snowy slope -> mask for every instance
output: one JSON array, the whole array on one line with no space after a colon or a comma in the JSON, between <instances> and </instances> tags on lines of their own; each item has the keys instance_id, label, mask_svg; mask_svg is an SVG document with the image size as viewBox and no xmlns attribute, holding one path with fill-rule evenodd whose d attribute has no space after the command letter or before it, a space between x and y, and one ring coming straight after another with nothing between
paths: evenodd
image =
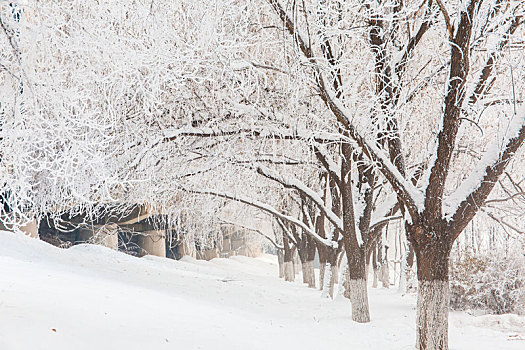
<instances>
[{"instance_id":1,"label":"snowy slope","mask_svg":"<svg viewBox=\"0 0 525 350\"><path fill-rule=\"evenodd\" d=\"M178 261L150 257L139 259L98 246L84 245L62 250L37 240L0 231L0 350L23 349L79 350L84 349L227 349L413 349L415 341L415 298L399 296L395 290L371 289L370 301L372 322L368 324L356 324L350 320L350 304L345 298L334 301L321 299L319 291L309 289L299 283L287 283L277 278L277 265L272 258L251 259L242 257L198 261L188 258ZM525 336L525 317L512 315L476 317L460 313L451 315L450 349L525 349Z\"/></svg>"}]
</instances>

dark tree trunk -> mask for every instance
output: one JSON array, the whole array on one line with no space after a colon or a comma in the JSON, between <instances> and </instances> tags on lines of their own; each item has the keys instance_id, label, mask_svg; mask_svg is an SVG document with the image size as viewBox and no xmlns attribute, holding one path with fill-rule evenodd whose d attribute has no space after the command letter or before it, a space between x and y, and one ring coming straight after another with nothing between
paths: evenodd
<instances>
[{"instance_id":1,"label":"dark tree trunk","mask_svg":"<svg viewBox=\"0 0 525 350\"><path fill-rule=\"evenodd\" d=\"M283 235L283 239L284 251L283 259L284 275L285 281L292 282L294 281L295 277L293 257L293 251L291 246L290 245L289 238L285 235Z\"/></svg>"},{"instance_id":2,"label":"dark tree trunk","mask_svg":"<svg viewBox=\"0 0 525 350\"><path fill-rule=\"evenodd\" d=\"M420 225L410 226L409 232L417 260L417 273L419 285L418 291L417 312L417 349L422 350L448 350L448 316L449 294L449 277L448 272L450 255L452 244L449 233L444 225L439 224L434 227L427 227Z\"/></svg>"},{"instance_id":3,"label":"dark tree trunk","mask_svg":"<svg viewBox=\"0 0 525 350\"><path fill-rule=\"evenodd\" d=\"M316 248L315 242L310 236L304 235L303 238L304 242L304 246L299 252L301 263L302 270L303 274L303 283L307 284L309 288L315 288L316 285L315 280L315 276L314 263Z\"/></svg>"},{"instance_id":4,"label":"dark tree trunk","mask_svg":"<svg viewBox=\"0 0 525 350\"><path fill-rule=\"evenodd\" d=\"M352 305L352 319L357 322L362 323L370 322L369 308L365 269L366 259L366 252L365 245L360 246L357 237L355 216L354 212L351 176L351 166L352 152L350 144L342 144L342 150L344 158L342 164L341 179L344 179L341 192L343 215L343 240L348 262L350 298Z\"/></svg>"},{"instance_id":5,"label":"dark tree trunk","mask_svg":"<svg viewBox=\"0 0 525 350\"><path fill-rule=\"evenodd\" d=\"M319 259L319 267L320 265L319 274L319 286L320 290L323 290L324 286L325 268L327 264L326 253L328 249L327 247L319 245L317 248Z\"/></svg>"}]
</instances>

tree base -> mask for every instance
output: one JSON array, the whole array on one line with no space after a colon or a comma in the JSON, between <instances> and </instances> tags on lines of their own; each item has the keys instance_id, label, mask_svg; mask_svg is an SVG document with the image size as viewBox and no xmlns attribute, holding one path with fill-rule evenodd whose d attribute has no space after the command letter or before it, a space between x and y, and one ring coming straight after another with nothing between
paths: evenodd
<instances>
[{"instance_id":1,"label":"tree base","mask_svg":"<svg viewBox=\"0 0 525 350\"><path fill-rule=\"evenodd\" d=\"M370 322L370 318L369 309L367 287L365 279L359 279L355 280L350 280L350 296L352 307L352 320L356 322L363 323Z\"/></svg>"},{"instance_id":2,"label":"tree base","mask_svg":"<svg viewBox=\"0 0 525 350\"><path fill-rule=\"evenodd\" d=\"M286 261L283 263L284 267L284 275L285 281L289 282L293 282L295 280L294 263L291 261Z\"/></svg>"},{"instance_id":3,"label":"tree base","mask_svg":"<svg viewBox=\"0 0 525 350\"><path fill-rule=\"evenodd\" d=\"M302 264L303 279L303 283L307 284L309 288L315 288L315 277L314 262L313 260L311 261L307 261L303 263Z\"/></svg>"},{"instance_id":4,"label":"tree base","mask_svg":"<svg viewBox=\"0 0 525 350\"><path fill-rule=\"evenodd\" d=\"M449 285L448 281L442 281L438 280L428 281L419 281L419 285L417 303L417 335L416 348L420 350L448 350L448 314L449 292Z\"/></svg>"}]
</instances>

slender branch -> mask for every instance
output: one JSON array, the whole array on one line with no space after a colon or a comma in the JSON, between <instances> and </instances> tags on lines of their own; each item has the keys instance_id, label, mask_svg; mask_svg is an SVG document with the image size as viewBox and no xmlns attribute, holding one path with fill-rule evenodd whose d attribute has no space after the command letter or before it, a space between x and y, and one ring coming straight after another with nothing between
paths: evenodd
<instances>
[{"instance_id":1,"label":"slender branch","mask_svg":"<svg viewBox=\"0 0 525 350\"><path fill-rule=\"evenodd\" d=\"M451 24L451 20L447 10L445 6L441 0L436 0L441 11L443 15L446 25L449 36L450 41L452 41L454 36L453 35L453 29Z\"/></svg>"},{"instance_id":2,"label":"slender branch","mask_svg":"<svg viewBox=\"0 0 525 350\"><path fill-rule=\"evenodd\" d=\"M369 140L351 123L343 106L325 82L322 72L317 65L314 57L302 38L297 32L293 23L280 4L278 0L268 0L285 26L291 36L295 39L298 46L303 54L313 65L316 72L317 86L319 90L321 99L330 110L335 117L345 128L348 135L356 142L368 159L380 165L379 169L388 180L413 217L417 216L421 205L421 193L410 182L406 180L402 174L390 160L388 155L377 147L375 140Z\"/></svg>"},{"instance_id":3,"label":"slender branch","mask_svg":"<svg viewBox=\"0 0 525 350\"><path fill-rule=\"evenodd\" d=\"M506 202L510 200L512 200L517 197L521 197L525 196L525 192L518 192L520 193L516 193L506 198L502 198L489 200L485 201L485 205L493 203L497 203Z\"/></svg>"},{"instance_id":4,"label":"slender branch","mask_svg":"<svg viewBox=\"0 0 525 350\"><path fill-rule=\"evenodd\" d=\"M299 192L303 195L310 199L326 216L333 225L337 227L338 230L343 230L343 224L341 219L327 207L324 204L324 202L320 196L316 192L312 190L299 180L283 176L267 168L262 166L258 166L256 170L259 174L271 180L278 182L286 188L293 189Z\"/></svg>"},{"instance_id":5,"label":"slender branch","mask_svg":"<svg viewBox=\"0 0 525 350\"><path fill-rule=\"evenodd\" d=\"M500 42L495 50L491 54L483 67L481 74L474 90L472 94L469 99L469 104L475 104L481 96L486 95L490 90L494 83L495 78L489 82L488 81L492 74L494 69L497 55L502 52L504 47L509 43L510 37L523 22L522 20L522 16L517 16L513 18L513 19L508 29L506 30L504 39Z\"/></svg>"},{"instance_id":6,"label":"slender branch","mask_svg":"<svg viewBox=\"0 0 525 350\"><path fill-rule=\"evenodd\" d=\"M336 243L321 237L313 230L302 222L294 217L286 215L266 204L259 201L227 193L210 190L197 190L181 187L180 189L186 192L205 195L211 195L235 201L252 206L279 218L287 221L299 227L307 234L320 243L329 247L336 248Z\"/></svg>"},{"instance_id":7,"label":"slender branch","mask_svg":"<svg viewBox=\"0 0 525 350\"><path fill-rule=\"evenodd\" d=\"M280 250L284 249L284 246L282 246L276 243L273 239L262 232L260 230L253 228L237 223L232 222L222 219L221 218L222 223L229 225L236 226L252 232L254 232L260 235L270 241L275 248Z\"/></svg>"},{"instance_id":8,"label":"slender branch","mask_svg":"<svg viewBox=\"0 0 525 350\"><path fill-rule=\"evenodd\" d=\"M508 139L502 151L497 158L485 167L484 171L484 175L476 188L472 190L460 204L452 218L450 224L455 235L454 239L457 237L468 223L474 216L481 206L485 204L487 198L497 182L499 178L503 173L506 167L525 140L525 118L521 118L521 124L515 137ZM468 178L464 181L472 180Z\"/></svg>"},{"instance_id":9,"label":"slender branch","mask_svg":"<svg viewBox=\"0 0 525 350\"><path fill-rule=\"evenodd\" d=\"M489 216L492 219L500 224L500 225L505 226L506 226L511 229L520 234L525 235L525 231L519 229L513 225L512 225L497 217L485 209L483 208L481 208L479 209Z\"/></svg>"},{"instance_id":10,"label":"slender branch","mask_svg":"<svg viewBox=\"0 0 525 350\"><path fill-rule=\"evenodd\" d=\"M319 143L327 143L341 141L342 139L339 135L321 132L307 134L294 130L263 128L230 129L208 128L205 127L201 128L191 127L186 126L180 128L164 131L163 141L173 141L180 137L200 137L204 138L223 137L246 134L255 137L259 137L271 139L292 140L313 140Z\"/></svg>"},{"instance_id":11,"label":"slender branch","mask_svg":"<svg viewBox=\"0 0 525 350\"><path fill-rule=\"evenodd\" d=\"M376 229L376 228L389 222L392 221L403 219L403 216L399 215L397 216L390 216L386 217L381 220L376 222L370 226L370 232L371 232Z\"/></svg>"},{"instance_id":12,"label":"slender branch","mask_svg":"<svg viewBox=\"0 0 525 350\"><path fill-rule=\"evenodd\" d=\"M294 245L297 245L298 243L295 237L294 236L282 221L280 218L276 217L276 220L278 224L281 228L283 230Z\"/></svg>"},{"instance_id":13,"label":"slender branch","mask_svg":"<svg viewBox=\"0 0 525 350\"><path fill-rule=\"evenodd\" d=\"M338 174L339 170L337 165L330 159L329 155L324 152L323 148L319 145L313 145L315 155L319 161L323 166L339 188L340 188L341 184L340 178Z\"/></svg>"}]
</instances>

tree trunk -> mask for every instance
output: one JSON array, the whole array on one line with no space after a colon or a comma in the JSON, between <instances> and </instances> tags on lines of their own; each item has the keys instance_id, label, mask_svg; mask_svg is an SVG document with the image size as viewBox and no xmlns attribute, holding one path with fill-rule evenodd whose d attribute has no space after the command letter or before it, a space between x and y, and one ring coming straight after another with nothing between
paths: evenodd
<instances>
[{"instance_id":1,"label":"tree trunk","mask_svg":"<svg viewBox=\"0 0 525 350\"><path fill-rule=\"evenodd\" d=\"M289 282L293 282L295 279L295 275L294 270L293 261L287 261L285 260L283 264L284 270L284 275L285 281Z\"/></svg>"},{"instance_id":2,"label":"tree trunk","mask_svg":"<svg viewBox=\"0 0 525 350\"><path fill-rule=\"evenodd\" d=\"M372 257L373 277L373 281L372 286L373 288L377 288L378 286L378 275L377 256L377 246L374 244L372 248Z\"/></svg>"},{"instance_id":3,"label":"tree trunk","mask_svg":"<svg viewBox=\"0 0 525 350\"><path fill-rule=\"evenodd\" d=\"M332 299L334 298L334 292L335 284L336 284L338 280L338 276L339 270L337 265L332 265L331 268L331 273L329 287L329 294Z\"/></svg>"},{"instance_id":4,"label":"tree trunk","mask_svg":"<svg viewBox=\"0 0 525 350\"><path fill-rule=\"evenodd\" d=\"M440 230L428 229L424 232L419 228L419 232L414 235L418 237L418 242L413 242L417 260L417 273L419 285L417 303L417 338L416 347L420 350L448 350L448 316L449 294L449 282L448 273L451 245L447 240L447 235Z\"/></svg>"},{"instance_id":5,"label":"tree trunk","mask_svg":"<svg viewBox=\"0 0 525 350\"><path fill-rule=\"evenodd\" d=\"M449 281L437 280L430 281L426 280L421 280L419 284L417 303L417 335L416 348L422 350L448 350L448 314L449 292Z\"/></svg>"},{"instance_id":6,"label":"tree trunk","mask_svg":"<svg viewBox=\"0 0 525 350\"><path fill-rule=\"evenodd\" d=\"M304 235L301 241L300 246L298 250L301 266L303 278L303 283L307 284L309 288L315 288L315 278L314 261L316 249L315 243L311 237Z\"/></svg>"},{"instance_id":7,"label":"tree trunk","mask_svg":"<svg viewBox=\"0 0 525 350\"><path fill-rule=\"evenodd\" d=\"M298 275L301 268L300 267L301 263L298 251L298 249L295 249L293 253L293 264L294 274L297 275Z\"/></svg>"},{"instance_id":8,"label":"tree trunk","mask_svg":"<svg viewBox=\"0 0 525 350\"><path fill-rule=\"evenodd\" d=\"M349 277L349 286L350 298L352 305L352 318L355 322L364 323L370 321L365 269L366 259L366 243L361 243L357 239L356 223L357 223L354 211L353 193L351 176L352 170L351 161L353 157L351 144L343 143L342 146L343 160L341 168L341 179L344 179L341 189L341 198L343 218L343 239L348 263ZM360 228L359 236L366 242L368 231L364 237L362 228Z\"/></svg>"},{"instance_id":9,"label":"tree trunk","mask_svg":"<svg viewBox=\"0 0 525 350\"><path fill-rule=\"evenodd\" d=\"M328 298L333 296L329 294L330 290L330 281L332 280L331 276L332 272L330 263L326 262L323 266L322 264L320 270L320 274L321 276L321 271L326 271L322 274L326 277L323 279L320 278L320 284L322 283L325 284L321 286L322 294L321 292L321 297L324 298Z\"/></svg>"},{"instance_id":10,"label":"tree trunk","mask_svg":"<svg viewBox=\"0 0 525 350\"><path fill-rule=\"evenodd\" d=\"M319 246L317 250L319 255L319 267L320 265L319 274L319 282L320 290L324 290L325 284L325 274L326 266L328 266L328 263L326 257L326 252L328 249L327 247L323 247Z\"/></svg>"},{"instance_id":11,"label":"tree trunk","mask_svg":"<svg viewBox=\"0 0 525 350\"><path fill-rule=\"evenodd\" d=\"M365 272L365 264L364 260L365 254L363 247L356 252L354 254L348 262L349 270L349 278L350 298L352 305L352 319L357 322L362 323L370 322L369 308L367 288Z\"/></svg>"},{"instance_id":12,"label":"tree trunk","mask_svg":"<svg viewBox=\"0 0 525 350\"><path fill-rule=\"evenodd\" d=\"M326 262L324 263L320 263L319 274L319 288L322 292L324 289L325 279L325 271L328 265Z\"/></svg>"},{"instance_id":13,"label":"tree trunk","mask_svg":"<svg viewBox=\"0 0 525 350\"><path fill-rule=\"evenodd\" d=\"M339 267L339 271L338 282L339 280L338 287L338 295L342 297L346 297L345 292L346 292L345 288L345 284L348 267L347 264L347 260L344 256L343 259L340 269Z\"/></svg>"},{"instance_id":14,"label":"tree trunk","mask_svg":"<svg viewBox=\"0 0 525 350\"><path fill-rule=\"evenodd\" d=\"M284 254L283 250L279 249L277 251L278 264L279 268L279 278L284 278Z\"/></svg>"},{"instance_id":15,"label":"tree trunk","mask_svg":"<svg viewBox=\"0 0 525 350\"><path fill-rule=\"evenodd\" d=\"M381 270L381 279L383 286L383 288L389 288L390 286L390 275L388 259L388 248L389 247L385 246L385 250L384 259L381 265L382 269Z\"/></svg>"},{"instance_id":16,"label":"tree trunk","mask_svg":"<svg viewBox=\"0 0 525 350\"><path fill-rule=\"evenodd\" d=\"M399 293L406 293L409 287L409 281L411 278L412 272L411 274L414 258L414 251L411 244L409 242L408 246L408 250L405 255L401 262L400 280L399 285Z\"/></svg>"},{"instance_id":17,"label":"tree trunk","mask_svg":"<svg viewBox=\"0 0 525 350\"><path fill-rule=\"evenodd\" d=\"M337 265L331 265L328 261L324 267L325 271L325 277L322 295L320 295L324 298L329 298L333 299L334 297L334 290L335 284L337 279L338 271Z\"/></svg>"},{"instance_id":18,"label":"tree trunk","mask_svg":"<svg viewBox=\"0 0 525 350\"><path fill-rule=\"evenodd\" d=\"M347 265L343 275L344 296L344 297L351 300L350 287L350 280L349 269L348 265Z\"/></svg>"},{"instance_id":19,"label":"tree trunk","mask_svg":"<svg viewBox=\"0 0 525 350\"><path fill-rule=\"evenodd\" d=\"M283 258L283 272L285 281L289 282L293 282L295 279L294 265L293 258L293 251L291 247L290 246L288 237L285 235L283 238L284 251Z\"/></svg>"},{"instance_id":20,"label":"tree trunk","mask_svg":"<svg viewBox=\"0 0 525 350\"><path fill-rule=\"evenodd\" d=\"M301 266L302 266L303 279L303 283L307 284L309 288L315 288L315 277L314 262L313 260L310 260L302 262Z\"/></svg>"}]
</instances>

